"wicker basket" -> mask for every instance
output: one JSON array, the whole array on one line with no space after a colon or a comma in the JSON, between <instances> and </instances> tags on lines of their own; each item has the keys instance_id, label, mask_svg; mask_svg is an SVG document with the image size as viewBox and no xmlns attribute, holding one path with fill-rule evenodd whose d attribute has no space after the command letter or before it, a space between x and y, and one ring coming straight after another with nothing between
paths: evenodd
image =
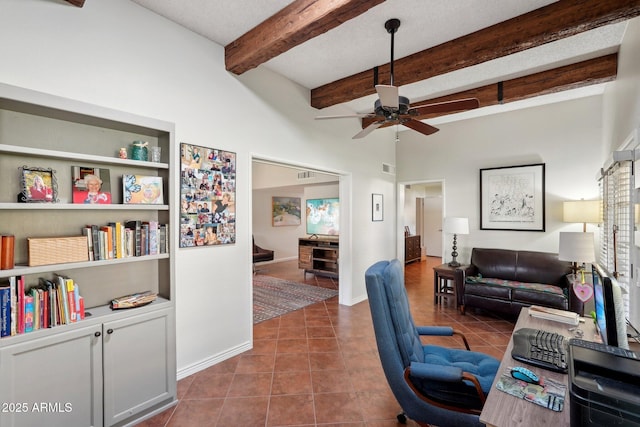
<instances>
[{"instance_id":1,"label":"wicker basket","mask_svg":"<svg viewBox=\"0 0 640 427\"><path fill-rule=\"evenodd\" d=\"M86 236L79 236L75 237L43 238L27 238L28 242L28 266L35 266L64 263L88 261L88 242Z\"/></svg>"}]
</instances>

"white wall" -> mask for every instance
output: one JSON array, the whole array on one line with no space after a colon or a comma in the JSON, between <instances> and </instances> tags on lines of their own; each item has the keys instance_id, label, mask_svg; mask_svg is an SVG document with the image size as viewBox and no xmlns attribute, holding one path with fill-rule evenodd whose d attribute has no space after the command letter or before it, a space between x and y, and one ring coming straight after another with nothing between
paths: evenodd
<instances>
[{"instance_id":1,"label":"white wall","mask_svg":"<svg viewBox=\"0 0 640 427\"><path fill-rule=\"evenodd\" d=\"M386 208L395 204L394 178L381 172L381 162L395 163L392 130L380 130L367 138L366 148L352 143L350 137L359 130L357 121L316 122L312 119L319 112L309 107L309 91L261 67L237 78L225 70L223 48L126 0L107 0L87 1L82 9L60 1L26 0L1 0L0 5L0 82L82 101L175 123L177 141L237 152L237 244L218 247L178 249L176 254L177 292L177 359L179 376L186 375L248 348L252 338L251 271L251 157L255 156L314 166L318 169L335 171L344 175L346 200L344 204L350 215L350 227L341 237L341 256L346 274L341 279L341 293L348 287L348 295L341 295L341 300L351 304L365 298L364 270L377 260L395 257L395 210ZM370 200L372 192L385 194L385 222L371 223ZM332 108L322 113L341 114L340 108ZM177 209L178 196L174 193L172 200Z\"/></svg>"},{"instance_id":2,"label":"white wall","mask_svg":"<svg viewBox=\"0 0 640 427\"><path fill-rule=\"evenodd\" d=\"M558 231L578 231L581 225L562 223L562 201L566 200L598 198L598 189L595 176L602 164L602 112L601 98L596 96L542 107L532 108L442 125L438 133L425 137L411 131L402 132L397 147L398 182L411 182L444 179L444 216L469 217L470 235L458 236L459 261L469 262L471 247L493 247L558 252ZM484 168L529 164L546 163L546 232L521 232L480 230L479 205L479 169Z\"/></svg>"}]
</instances>

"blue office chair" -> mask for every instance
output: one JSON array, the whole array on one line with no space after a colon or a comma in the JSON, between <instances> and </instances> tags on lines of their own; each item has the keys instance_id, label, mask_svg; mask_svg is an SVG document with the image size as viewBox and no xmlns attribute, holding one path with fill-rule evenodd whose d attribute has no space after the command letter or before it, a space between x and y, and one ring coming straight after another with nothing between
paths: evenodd
<instances>
[{"instance_id":1,"label":"blue office chair","mask_svg":"<svg viewBox=\"0 0 640 427\"><path fill-rule=\"evenodd\" d=\"M443 427L450 426L481 426L479 415L498 369L499 361L491 356L470 351L466 338L462 337L467 350L453 349L432 345L422 345L420 335L444 336L461 335L448 326L415 327L409 308L401 262L396 259L391 261L381 261L371 266L365 273L366 285L380 359L389 385L403 411L398 417L399 422L406 422L406 416L423 426L433 424Z\"/></svg>"}]
</instances>

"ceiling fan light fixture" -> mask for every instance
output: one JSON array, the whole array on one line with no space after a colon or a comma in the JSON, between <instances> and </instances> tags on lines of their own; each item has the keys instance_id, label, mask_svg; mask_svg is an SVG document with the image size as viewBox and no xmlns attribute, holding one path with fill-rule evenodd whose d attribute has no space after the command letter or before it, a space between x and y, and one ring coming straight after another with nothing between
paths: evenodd
<instances>
[{"instance_id":1,"label":"ceiling fan light fixture","mask_svg":"<svg viewBox=\"0 0 640 427\"><path fill-rule=\"evenodd\" d=\"M418 116L434 112L441 113L460 111L479 107L478 99L457 100L411 107L409 98L399 95L399 88L394 85L394 36L400 26L400 19L393 18L385 21L385 28L391 36L390 85L377 84L377 66L374 72L375 87L378 97L374 104L374 112L369 114L316 117L316 119L349 117L357 117L375 119L352 138L359 139L364 137L380 126L392 124L405 126L424 135L430 135L438 131L438 129L419 120ZM396 126L396 143L399 139Z\"/></svg>"}]
</instances>

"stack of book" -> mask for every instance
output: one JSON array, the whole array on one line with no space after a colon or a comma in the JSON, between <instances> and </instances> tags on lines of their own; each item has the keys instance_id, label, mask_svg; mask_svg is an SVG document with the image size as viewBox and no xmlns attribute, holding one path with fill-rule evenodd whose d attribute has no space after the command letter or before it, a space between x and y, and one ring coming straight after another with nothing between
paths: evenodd
<instances>
[{"instance_id":1,"label":"stack of book","mask_svg":"<svg viewBox=\"0 0 640 427\"><path fill-rule=\"evenodd\" d=\"M118 309L124 309L137 307L145 305L150 303L157 299L157 293L153 293L150 291L144 291L146 292L137 293L116 298L111 301L111 308L115 310Z\"/></svg>"},{"instance_id":2,"label":"stack of book","mask_svg":"<svg viewBox=\"0 0 640 427\"><path fill-rule=\"evenodd\" d=\"M84 318L85 314L84 307L84 298L80 295L79 286L70 278L58 275L53 281L41 278L38 285L25 290L25 281L24 276L14 276L8 278L8 282L0 284L0 337L11 336L30 332L35 330L49 328L61 325L74 323Z\"/></svg>"},{"instance_id":3,"label":"stack of book","mask_svg":"<svg viewBox=\"0 0 640 427\"><path fill-rule=\"evenodd\" d=\"M87 238L89 260L103 260L123 258L135 256L154 255L168 253L168 225L153 221L130 220L123 222L110 222L106 225L88 225L81 230Z\"/></svg>"}]
</instances>

